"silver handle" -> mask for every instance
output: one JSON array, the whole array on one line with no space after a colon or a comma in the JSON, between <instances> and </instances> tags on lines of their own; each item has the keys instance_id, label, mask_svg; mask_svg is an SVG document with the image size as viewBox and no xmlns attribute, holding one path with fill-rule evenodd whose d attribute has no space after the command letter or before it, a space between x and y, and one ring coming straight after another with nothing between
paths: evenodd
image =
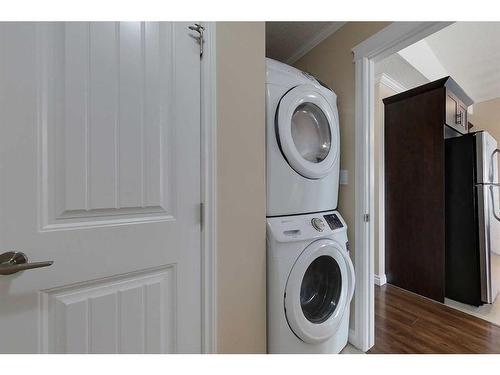
<instances>
[{"instance_id":1,"label":"silver handle","mask_svg":"<svg viewBox=\"0 0 500 375\"><path fill-rule=\"evenodd\" d=\"M22 252L10 251L4 253L0 255L0 275L8 275L16 273L25 270L37 268L46 267L52 265L54 261L48 261L36 262L28 263L28 257Z\"/></svg>"},{"instance_id":2,"label":"silver handle","mask_svg":"<svg viewBox=\"0 0 500 375\"><path fill-rule=\"evenodd\" d=\"M493 188L496 187L500 187L500 183L494 182L492 182L483 184L489 186L490 194L492 203L492 207L493 215L497 221L500 221L500 217L497 214L495 210L495 202ZM495 155L498 153L500 153L500 149L496 149L492 152L491 157L489 176L490 180L493 180L494 176L494 172L493 168Z\"/></svg>"},{"instance_id":3,"label":"silver handle","mask_svg":"<svg viewBox=\"0 0 500 375\"><path fill-rule=\"evenodd\" d=\"M491 181L495 179L494 172L494 167L493 169L494 163L495 154L500 153L500 149L496 149L492 152L491 157L491 163L490 161L489 166L488 177L490 181ZM485 185L500 186L500 184L492 182L493 183L485 183Z\"/></svg>"},{"instance_id":4,"label":"silver handle","mask_svg":"<svg viewBox=\"0 0 500 375\"><path fill-rule=\"evenodd\" d=\"M500 221L500 217L497 214L495 210L495 202L493 188L495 187L499 187L500 185L500 184L498 184L490 183L489 186L490 193L492 204L492 209L493 215L497 221Z\"/></svg>"}]
</instances>

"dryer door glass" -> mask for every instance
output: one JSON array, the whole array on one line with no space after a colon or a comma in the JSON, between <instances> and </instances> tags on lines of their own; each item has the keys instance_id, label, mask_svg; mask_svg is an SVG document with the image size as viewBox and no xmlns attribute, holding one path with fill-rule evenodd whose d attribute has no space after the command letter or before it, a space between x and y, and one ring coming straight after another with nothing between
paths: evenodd
<instances>
[{"instance_id":1,"label":"dryer door glass","mask_svg":"<svg viewBox=\"0 0 500 375\"><path fill-rule=\"evenodd\" d=\"M276 133L278 144L288 164L303 177L313 179L320 179L329 175L337 164L339 155L339 132L337 108L333 94L321 90L316 87L307 85L300 85L287 92L280 101L275 119Z\"/></svg>"},{"instance_id":2,"label":"dryer door glass","mask_svg":"<svg viewBox=\"0 0 500 375\"><path fill-rule=\"evenodd\" d=\"M310 264L305 273L302 282L300 292L300 302L303 314L311 322L317 324L323 323L332 315L336 308L340 298L342 289L342 278L341 271L338 264L335 259L329 256L324 255L317 258Z\"/></svg>"},{"instance_id":3,"label":"dryer door glass","mask_svg":"<svg viewBox=\"0 0 500 375\"><path fill-rule=\"evenodd\" d=\"M316 105L312 103L305 102L297 107L294 112L291 121L291 133L293 141L300 155L309 162L318 163L324 160L330 152L331 144L331 136L330 125L323 111Z\"/></svg>"}]
</instances>

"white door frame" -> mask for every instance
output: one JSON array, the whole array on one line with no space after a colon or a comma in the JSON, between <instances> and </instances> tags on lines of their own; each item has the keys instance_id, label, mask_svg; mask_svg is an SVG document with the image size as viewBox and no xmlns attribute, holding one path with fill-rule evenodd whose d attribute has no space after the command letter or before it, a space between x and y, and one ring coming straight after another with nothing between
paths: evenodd
<instances>
[{"instance_id":1,"label":"white door frame","mask_svg":"<svg viewBox=\"0 0 500 375\"><path fill-rule=\"evenodd\" d=\"M217 353L217 246L217 223L216 219L217 195L217 186L216 182L217 172L217 141L216 84L216 22L204 22L204 50L201 62L201 162L202 174L201 179L202 205L203 203L202 216L201 250L202 272L202 353Z\"/></svg>"},{"instance_id":2,"label":"white door frame","mask_svg":"<svg viewBox=\"0 0 500 375\"><path fill-rule=\"evenodd\" d=\"M355 68L355 190L355 258L356 282L354 328L349 335L350 342L361 350L366 351L374 345L375 336L374 317L374 193L374 105L374 63L426 37L451 24L451 22L395 22L353 48Z\"/></svg>"}]
</instances>

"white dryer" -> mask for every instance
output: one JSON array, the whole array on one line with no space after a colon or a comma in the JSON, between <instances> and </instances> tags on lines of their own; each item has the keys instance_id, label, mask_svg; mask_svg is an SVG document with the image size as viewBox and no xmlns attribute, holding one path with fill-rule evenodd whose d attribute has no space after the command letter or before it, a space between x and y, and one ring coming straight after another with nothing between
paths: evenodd
<instances>
[{"instance_id":1,"label":"white dryer","mask_svg":"<svg viewBox=\"0 0 500 375\"><path fill-rule=\"evenodd\" d=\"M348 341L350 303L354 293L355 281L354 268L349 256L346 224L338 212L332 211L319 214L301 215L267 218L267 275L268 285L267 289L268 353L339 353Z\"/></svg>"},{"instance_id":2,"label":"white dryer","mask_svg":"<svg viewBox=\"0 0 500 375\"><path fill-rule=\"evenodd\" d=\"M266 117L267 131L266 135L267 153L267 216L278 216L316 212L336 209L338 198L339 170L339 151L340 147L338 114L335 93L307 73L271 59L267 59L266 92Z\"/></svg>"}]
</instances>

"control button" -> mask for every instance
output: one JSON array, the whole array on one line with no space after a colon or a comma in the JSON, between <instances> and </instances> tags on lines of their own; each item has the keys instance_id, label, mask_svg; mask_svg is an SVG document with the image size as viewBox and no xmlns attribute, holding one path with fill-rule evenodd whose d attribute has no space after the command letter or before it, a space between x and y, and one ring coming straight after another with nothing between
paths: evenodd
<instances>
[{"instance_id":1,"label":"control button","mask_svg":"<svg viewBox=\"0 0 500 375\"><path fill-rule=\"evenodd\" d=\"M335 214L331 214L329 215L325 215L324 217L331 229L334 230L338 229L343 227L343 225L339 218Z\"/></svg>"},{"instance_id":2,"label":"control button","mask_svg":"<svg viewBox=\"0 0 500 375\"><path fill-rule=\"evenodd\" d=\"M318 231L322 232L324 229L325 225L322 219L318 218L313 218L311 221L312 226Z\"/></svg>"}]
</instances>

